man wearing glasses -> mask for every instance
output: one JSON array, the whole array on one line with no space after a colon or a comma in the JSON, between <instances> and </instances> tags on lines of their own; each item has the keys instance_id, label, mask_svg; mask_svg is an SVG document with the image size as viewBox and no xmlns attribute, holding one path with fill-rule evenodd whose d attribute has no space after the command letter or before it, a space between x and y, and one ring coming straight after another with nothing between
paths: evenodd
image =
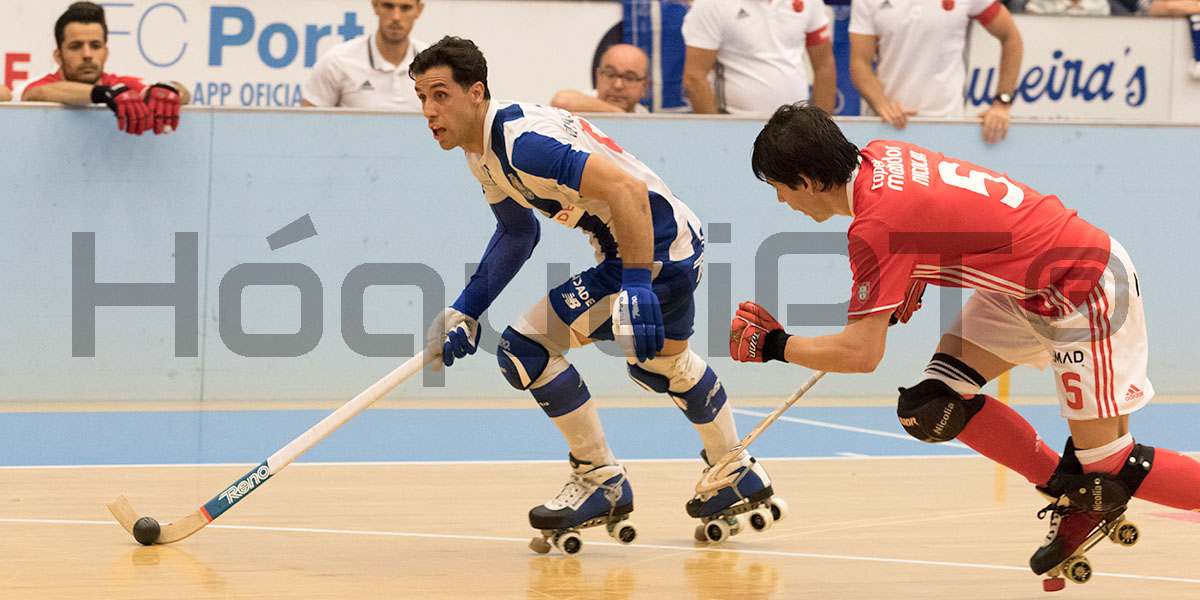
<instances>
[{"instance_id":1,"label":"man wearing glasses","mask_svg":"<svg viewBox=\"0 0 1200 600\"><path fill-rule=\"evenodd\" d=\"M647 55L638 47L627 44L618 44L609 48L602 56L596 74L596 89L584 92L570 89L559 90L550 101L552 106L574 112L611 112L644 113L650 112L639 102L647 90L649 83L648 75L649 61Z\"/></svg>"}]
</instances>

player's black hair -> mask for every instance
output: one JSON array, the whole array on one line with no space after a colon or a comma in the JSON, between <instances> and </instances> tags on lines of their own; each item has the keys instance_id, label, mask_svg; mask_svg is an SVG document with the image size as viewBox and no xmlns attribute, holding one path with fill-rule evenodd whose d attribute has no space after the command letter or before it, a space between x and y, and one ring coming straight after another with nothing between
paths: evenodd
<instances>
[{"instance_id":1,"label":"player's black hair","mask_svg":"<svg viewBox=\"0 0 1200 600\"><path fill-rule=\"evenodd\" d=\"M417 54L409 68L409 74L413 79L435 67L444 66L451 68L453 79L464 91L476 82L481 82L484 87L484 99L490 99L491 97L487 81L487 65L485 57L472 40L453 36L445 36L436 43Z\"/></svg>"},{"instance_id":2,"label":"player's black hair","mask_svg":"<svg viewBox=\"0 0 1200 600\"><path fill-rule=\"evenodd\" d=\"M56 22L55 31L56 44L60 49L64 39L65 27L71 23L97 23L101 25L103 30L103 39L107 41L108 30L104 10L101 6L92 2L81 1L72 3Z\"/></svg>"},{"instance_id":3,"label":"player's black hair","mask_svg":"<svg viewBox=\"0 0 1200 600\"><path fill-rule=\"evenodd\" d=\"M826 191L837 185L847 183L859 161L858 148L846 138L841 130L823 110L807 103L797 103L779 107L755 139L751 163L752 169L758 180L778 182L794 189L804 185L801 176L811 180L820 187L817 191Z\"/></svg>"}]
</instances>

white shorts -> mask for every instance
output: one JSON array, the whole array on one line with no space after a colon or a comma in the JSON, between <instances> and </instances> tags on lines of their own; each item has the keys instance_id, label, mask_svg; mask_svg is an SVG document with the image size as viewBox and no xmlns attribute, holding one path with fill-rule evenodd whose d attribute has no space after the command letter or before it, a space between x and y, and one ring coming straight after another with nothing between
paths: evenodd
<instances>
[{"instance_id":1,"label":"white shorts","mask_svg":"<svg viewBox=\"0 0 1200 600\"><path fill-rule=\"evenodd\" d=\"M1155 394L1147 375L1148 347L1142 300L1135 270L1126 250L1112 238L1109 266L1086 302L1067 316L1058 318L1043 317L1025 310L1017 298L992 292L976 290L947 332L962 338L1013 364L1032 366L1041 370L1052 363L1062 416L1072 420L1085 420L1127 415L1142 407Z\"/></svg>"}]
</instances>

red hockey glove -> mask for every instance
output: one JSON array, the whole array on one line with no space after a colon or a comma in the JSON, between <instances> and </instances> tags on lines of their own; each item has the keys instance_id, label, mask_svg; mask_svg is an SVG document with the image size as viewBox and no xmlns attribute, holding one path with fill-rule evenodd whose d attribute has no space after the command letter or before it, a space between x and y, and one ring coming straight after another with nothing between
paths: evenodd
<instances>
[{"instance_id":1,"label":"red hockey glove","mask_svg":"<svg viewBox=\"0 0 1200 600\"><path fill-rule=\"evenodd\" d=\"M169 133L179 128L180 98L178 92L172 85L165 83L156 83L148 89L146 97L146 104L153 119L153 128L155 134Z\"/></svg>"},{"instance_id":2,"label":"red hockey glove","mask_svg":"<svg viewBox=\"0 0 1200 600\"><path fill-rule=\"evenodd\" d=\"M731 323L730 340L730 357L740 362L764 362L774 360L784 360L784 349L790 335L786 334L780 324L767 310L752 302L747 301L740 304Z\"/></svg>"},{"instance_id":3,"label":"red hockey glove","mask_svg":"<svg viewBox=\"0 0 1200 600\"><path fill-rule=\"evenodd\" d=\"M97 85L92 87L91 100L95 103L102 103L108 106L117 117L119 129L131 134L138 135L152 126L153 122L149 110L138 94L127 86L122 84L114 86Z\"/></svg>"}]
</instances>

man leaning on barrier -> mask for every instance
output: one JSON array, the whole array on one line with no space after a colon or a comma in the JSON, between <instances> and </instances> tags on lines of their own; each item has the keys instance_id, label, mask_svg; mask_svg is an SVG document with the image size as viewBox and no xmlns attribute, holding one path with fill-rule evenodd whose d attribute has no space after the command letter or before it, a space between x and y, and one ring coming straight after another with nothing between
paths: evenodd
<instances>
[{"instance_id":1,"label":"man leaning on barrier","mask_svg":"<svg viewBox=\"0 0 1200 600\"><path fill-rule=\"evenodd\" d=\"M157 134L169 133L179 127L179 106L189 102L190 96L185 86L177 82L162 82L147 86L139 77L113 75L103 70L109 53L107 44L108 30L103 8L91 2L74 2L58 19L55 26L56 47L53 56L60 69L28 84L22 95L22 101L56 102L73 106L104 104L115 113L119 130L138 135L150 130Z\"/></svg>"}]
</instances>

